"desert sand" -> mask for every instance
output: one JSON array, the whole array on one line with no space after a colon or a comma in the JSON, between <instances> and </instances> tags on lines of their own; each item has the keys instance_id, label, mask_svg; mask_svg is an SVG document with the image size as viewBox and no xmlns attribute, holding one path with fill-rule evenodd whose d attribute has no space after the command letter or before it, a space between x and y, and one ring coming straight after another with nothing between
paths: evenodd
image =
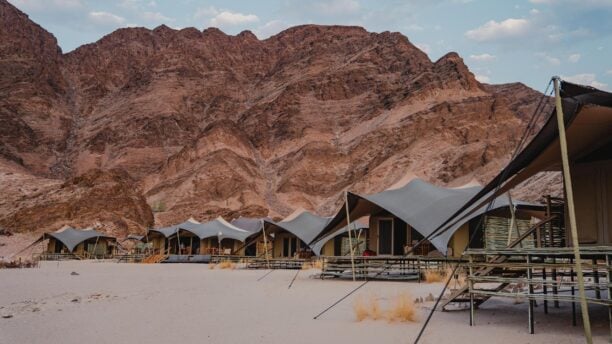
<instances>
[{"instance_id":1,"label":"desert sand","mask_svg":"<svg viewBox=\"0 0 612 344\"><path fill-rule=\"evenodd\" d=\"M360 282L329 280L323 281L312 277L317 270L301 270L290 290L288 286L297 271L277 270L257 282L267 272L260 270L212 270L204 264L124 264L93 262L43 262L39 268L27 269L0 270L0 315L13 317L0 319L0 343L289 343L412 343L433 302L418 305L419 320L413 323L391 322L384 320L356 321L353 307L356 297L373 295L379 299L382 307L400 293L408 293L414 298L437 294L442 287L442 283L390 282L372 282L316 321L314 316ZM527 303L516 304L511 300L488 300L476 314L477 327L468 326L468 311L436 312L422 343L582 343L582 327L571 327L570 304L562 304L560 309L551 308L550 315L543 314L543 306L536 309L536 335L527 334ZM596 342L606 343L608 336L607 309L593 306L591 314Z\"/></svg>"}]
</instances>

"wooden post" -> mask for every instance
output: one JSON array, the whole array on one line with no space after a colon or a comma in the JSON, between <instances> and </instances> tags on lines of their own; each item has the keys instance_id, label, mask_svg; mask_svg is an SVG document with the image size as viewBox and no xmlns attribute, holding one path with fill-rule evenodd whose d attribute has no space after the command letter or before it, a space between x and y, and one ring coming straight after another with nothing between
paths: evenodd
<instances>
[{"instance_id":1,"label":"wooden post","mask_svg":"<svg viewBox=\"0 0 612 344\"><path fill-rule=\"evenodd\" d=\"M581 307L585 339L588 344L592 344L592 336L584 283L584 278L581 263L579 242L576 215L574 201L572 182L569 163L569 159L561 97L560 94L560 79L555 76L554 81L556 104L556 114L558 127L562 161L563 165L563 173L567 198L567 203L569 212L569 216L573 250L574 251L576 271L579 289L579 295Z\"/></svg>"},{"instance_id":2,"label":"wooden post","mask_svg":"<svg viewBox=\"0 0 612 344\"><path fill-rule=\"evenodd\" d=\"M351 265L352 275L353 281L356 281L355 268L354 258L354 254L351 231L352 233L350 218L350 214L348 200L348 191L345 191L345 207L347 220L347 224L349 239L349 246L351 258Z\"/></svg>"},{"instance_id":3,"label":"wooden post","mask_svg":"<svg viewBox=\"0 0 612 344\"><path fill-rule=\"evenodd\" d=\"M475 318L474 320L475 312L474 300L473 287L473 279L472 281L473 273L473 257L471 254L469 257L469 273L468 286L469 290L470 306L470 313L469 322L470 326L475 326Z\"/></svg>"},{"instance_id":4,"label":"wooden post","mask_svg":"<svg viewBox=\"0 0 612 344\"><path fill-rule=\"evenodd\" d=\"M266 262L267 268L270 269L270 265L268 251L267 242L267 238L265 230L265 224L263 219L261 220L262 224L262 229L264 240L264 251Z\"/></svg>"},{"instance_id":5,"label":"wooden post","mask_svg":"<svg viewBox=\"0 0 612 344\"><path fill-rule=\"evenodd\" d=\"M610 255L606 253L607 278L608 284L608 300L611 301L612 299L612 283L610 283L611 279L612 268L610 264ZM612 344L612 306L608 306L609 325L610 331L610 335L609 342L611 342Z\"/></svg>"},{"instance_id":6,"label":"wooden post","mask_svg":"<svg viewBox=\"0 0 612 344\"><path fill-rule=\"evenodd\" d=\"M528 293L528 315L529 333L534 335L534 300L532 299L533 295L533 285L531 261L531 256L527 254L527 271Z\"/></svg>"},{"instance_id":7,"label":"wooden post","mask_svg":"<svg viewBox=\"0 0 612 344\"><path fill-rule=\"evenodd\" d=\"M593 274L593 279L595 283L595 289L596 297L597 299L601 299L601 290L599 284L600 279L599 277L599 273L597 265L597 259L593 257L592 261L593 267L592 266Z\"/></svg>"},{"instance_id":8,"label":"wooden post","mask_svg":"<svg viewBox=\"0 0 612 344\"><path fill-rule=\"evenodd\" d=\"M573 282L575 281L574 274L574 268L570 269L570 281L572 282L570 290L571 291L572 299L571 305L572 309L572 324L573 326L577 326L576 312L576 303L574 302L575 288ZM570 259L570 264L573 263L573 259Z\"/></svg>"},{"instance_id":9,"label":"wooden post","mask_svg":"<svg viewBox=\"0 0 612 344\"><path fill-rule=\"evenodd\" d=\"M553 303L555 308L559 308L559 302L556 297L558 294L557 270L554 267L552 270L552 279L554 284L552 288L554 299ZM554 247L554 241L553 228L552 221L550 221L545 225L548 230L549 242L549 247ZM546 199L546 213L547 217L552 216L552 207L551 196L547 194ZM556 263L556 258L552 257L553 267Z\"/></svg>"},{"instance_id":10,"label":"wooden post","mask_svg":"<svg viewBox=\"0 0 612 344\"><path fill-rule=\"evenodd\" d=\"M546 268L544 267L542 267L542 271L543 285L542 283L544 298L544 302L543 300L544 308L544 313L547 314L548 314L548 301L547 292L548 288L547 285L547 281Z\"/></svg>"}]
</instances>

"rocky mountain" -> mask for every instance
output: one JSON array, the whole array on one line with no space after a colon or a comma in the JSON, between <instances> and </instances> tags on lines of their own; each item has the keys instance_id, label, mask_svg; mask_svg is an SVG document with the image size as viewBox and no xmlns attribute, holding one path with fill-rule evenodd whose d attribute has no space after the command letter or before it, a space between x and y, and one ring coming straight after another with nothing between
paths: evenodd
<instances>
[{"instance_id":1,"label":"rocky mountain","mask_svg":"<svg viewBox=\"0 0 612 344\"><path fill-rule=\"evenodd\" d=\"M217 216L284 216L300 206L326 216L334 212L347 188L357 192L379 192L411 173L441 185L457 185L473 179L486 182L505 164L542 94L521 84L487 85L478 82L457 53L450 53L433 62L400 33L371 33L359 27L306 25L291 28L262 41L247 30L233 37L216 29L124 28L63 55L54 37L6 1L0 0L0 191L13 196L0 205L0 225L20 232L46 229L59 222L106 222L126 231L183 220L191 216L203 220Z\"/></svg>"}]
</instances>

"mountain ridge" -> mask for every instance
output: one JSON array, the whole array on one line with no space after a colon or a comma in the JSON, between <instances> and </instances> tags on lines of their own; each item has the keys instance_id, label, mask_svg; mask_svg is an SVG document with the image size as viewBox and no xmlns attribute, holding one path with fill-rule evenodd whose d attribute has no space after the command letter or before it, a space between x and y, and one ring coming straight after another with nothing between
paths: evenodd
<instances>
[{"instance_id":1,"label":"mountain ridge","mask_svg":"<svg viewBox=\"0 0 612 344\"><path fill-rule=\"evenodd\" d=\"M360 27L297 25L261 41L248 30L232 37L215 28L174 30L164 25L154 28L122 28L63 55L54 37L4 0L0 0L0 40L0 66L11 72L0 74L0 120L8 125L0 133L0 180L25 180L50 192L59 184L92 173L106 174L125 189L118 197L139 198L147 201L125 202L126 209L115 208L110 194L107 204L98 202L100 213L109 212L115 217L138 224L122 226L126 232L179 221L191 216L204 220L218 216L284 216L301 207L326 216L334 212L345 189L363 193L380 191L397 182L408 170L433 183L454 186L475 178L485 183L503 166L542 94L521 84L488 85L478 82L458 54L452 51L433 62L401 33L371 33ZM11 193L11 199L28 199L20 204L0 204L0 225L20 231L38 231L65 222L98 221L92 212L73 211L63 220L58 218L32 229L23 218L24 207L54 208L52 197L31 197L34 191L3 186L2 191ZM80 186L65 196L91 193L92 186ZM22 40L35 32L40 44ZM153 204L156 216L133 216L151 211Z\"/></svg>"}]
</instances>

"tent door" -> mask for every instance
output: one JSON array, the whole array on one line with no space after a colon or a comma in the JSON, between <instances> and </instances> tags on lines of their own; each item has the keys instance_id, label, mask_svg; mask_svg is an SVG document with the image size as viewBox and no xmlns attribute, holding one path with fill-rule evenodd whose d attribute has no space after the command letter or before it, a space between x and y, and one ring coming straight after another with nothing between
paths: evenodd
<instances>
[{"instance_id":1,"label":"tent door","mask_svg":"<svg viewBox=\"0 0 612 344\"><path fill-rule=\"evenodd\" d=\"M291 238L291 252L290 257L294 257L297 250L297 240L294 236L294 238Z\"/></svg>"},{"instance_id":2,"label":"tent door","mask_svg":"<svg viewBox=\"0 0 612 344\"><path fill-rule=\"evenodd\" d=\"M397 255L399 256L404 255L404 246L407 244L408 238L407 224L399 219L393 223L393 255Z\"/></svg>"},{"instance_id":3,"label":"tent door","mask_svg":"<svg viewBox=\"0 0 612 344\"><path fill-rule=\"evenodd\" d=\"M378 229L379 233L378 242L378 255L391 255L393 246L393 219L380 219L378 223Z\"/></svg>"},{"instance_id":4,"label":"tent door","mask_svg":"<svg viewBox=\"0 0 612 344\"><path fill-rule=\"evenodd\" d=\"M283 246L282 255L283 257L287 257L289 256L290 248L290 243L289 238L283 238Z\"/></svg>"}]
</instances>

